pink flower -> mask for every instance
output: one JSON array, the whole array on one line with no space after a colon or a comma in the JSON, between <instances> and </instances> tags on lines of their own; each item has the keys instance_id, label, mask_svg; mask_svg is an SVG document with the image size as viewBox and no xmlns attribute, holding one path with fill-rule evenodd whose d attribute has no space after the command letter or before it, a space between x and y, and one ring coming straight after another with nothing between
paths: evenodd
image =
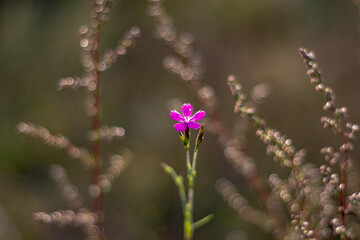
<instances>
[{"instance_id":1,"label":"pink flower","mask_svg":"<svg viewBox=\"0 0 360 240\"><path fill-rule=\"evenodd\" d=\"M174 110L173 109L169 115L172 119L179 122L174 125L175 130L179 131L180 132L185 131L187 127L194 129L197 129L201 127L200 123L194 122L200 120L205 117L205 112L200 110L195 113L195 114L191 116L193 109L192 105L189 103L184 103L181 108L183 115L181 115L178 111Z\"/></svg>"}]
</instances>

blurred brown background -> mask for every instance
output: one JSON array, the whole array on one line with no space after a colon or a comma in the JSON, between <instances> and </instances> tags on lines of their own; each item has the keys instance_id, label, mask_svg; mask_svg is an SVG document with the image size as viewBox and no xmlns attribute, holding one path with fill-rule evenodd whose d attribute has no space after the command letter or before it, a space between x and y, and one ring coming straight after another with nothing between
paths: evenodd
<instances>
[{"instance_id":1,"label":"blurred brown background","mask_svg":"<svg viewBox=\"0 0 360 240\"><path fill-rule=\"evenodd\" d=\"M266 83L271 89L271 94L259 108L259 114L267 119L269 124L292 138L296 146L308 150L307 160L320 165L323 159L319 152L320 148L327 145L337 145L341 142L329 131L324 131L319 120L324 113L322 109L323 99L314 90L307 79L305 67L297 51L302 45L315 51L326 82L336 90L338 104L349 107L350 121L360 123L359 40L357 7L349 0L256 0L167 0L165 4L180 32L191 32L195 38L195 48L204 54L206 66L204 81L214 88L219 98L221 112L229 126L234 122L233 106L234 102L226 84L226 75L235 74L247 92L258 83ZM43 211L48 212L68 208L48 173L49 166L54 163L62 164L85 196L90 177L79 162L71 159L64 153L43 145L39 140L34 140L16 134L16 124L21 121L31 121L45 126L52 132L61 132L79 146L88 146L86 135L90 122L84 110L86 91L56 92L58 78L81 74L79 39L76 34L79 26L89 22L91 1L46 0L0 1L0 187L0 231L13 233L13 237L3 239L85 239L79 229L67 227L62 229L34 224L32 212ZM169 48L152 36L153 24L145 12L146 0L116 0L109 21L105 24L102 39L102 49L113 47L130 26L137 25L142 29L142 35L134 48L103 75L102 90L102 124L117 125L126 128L126 140L112 143L103 148L104 158L125 146L133 151L136 159L114 184L111 192L105 195L105 225L108 239L154 240L159 239L181 239L182 231L181 209L176 188L171 180L160 168L159 163L164 161L184 174L185 168L183 148L169 118L167 104L170 98L178 98L183 102L190 102L199 110L201 105L185 83L161 68L162 58L169 53ZM217 179L225 177L236 183L240 191L255 208L259 205L242 177L236 174L225 159L216 137L208 133L200 149L195 206L196 219L215 212L216 217L211 223L197 231L196 239L227 239L231 231L244 231L249 239L268 239L269 236L241 220L216 192L214 186ZM265 154L264 147L249 128L248 151L256 160L264 179L274 172L287 176L287 172ZM358 160L360 152L356 148L352 157Z\"/></svg>"}]
</instances>

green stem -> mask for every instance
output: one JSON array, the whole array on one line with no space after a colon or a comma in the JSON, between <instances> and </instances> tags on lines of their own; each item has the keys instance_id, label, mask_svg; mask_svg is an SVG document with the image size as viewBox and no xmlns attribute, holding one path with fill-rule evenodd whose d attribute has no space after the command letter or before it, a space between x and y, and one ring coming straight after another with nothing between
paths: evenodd
<instances>
[{"instance_id":1,"label":"green stem","mask_svg":"<svg viewBox=\"0 0 360 240\"><path fill-rule=\"evenodd\" d=\"M195 179L196 174L196 170L197 156L198 150L196 147L193 154L193 160L191 170L191 174Z\"/></svg>"},{"instance_id":2,"label":"green stem","mask_svg":"<svg viewBox=\"0 0 360 240\"><path fill-rule=\"evenodd\" d=\"M201 227L202 226L203 226L208 223L214 218L214 214L211 214L199 220L194 223L193 224L192 226L194 230Z\"/></svg>"},{"instance_id":3,"label":"green stem","mask_svg":"<svg viewBox=\"0 0 360 240\"><path fill-rule=\"evenodd\" d=\"M192 240L194 232L193 223L193 212L194 192L194 177L189 172L188 177L188 200L184 210L184 240Z\"/></svg>"},{"instance_id":4,"label":"green stem","mask_svg":"<svg viewBox=\"0 0 360 240\"><path fill-rule=\"evenodd\" d=\"M188 202L186 205L184 212L184 240L192 240L193 236L192 216L190 203Z\"/></svg>"},{"instance_id":5,"label":"green stem","mask_svg":"<svg viewBox=\"0 0 360 240\"><path fill-rule=\"evenodd\" d=\"M183 208L184 214L184 240L191 240L193 237L193 226L192 228L193 220L193 210L194 190L194 180L193 173L194 169L192 167L190 157L189 147L187 147L186 150L186 157L187 167L188 191L187 202L184 209Z\"/></svg>"},{"instance_id":6,"label":"green stem","mask_svg":"<svg viewBox=\"0 0 360 240\"><path fill-rule=\"evenodd\" d=\"M192 165L189 166L190 163L189 149L186 149L187 158L189 161L187 161L188 165L188 200L184 210L184 239L186 240L190 240L193 238L194 232L193 216L194 206L194 193L195 189L196 167L198 149L198 146L196 146L194 150Z\"/></svg>"},{"instance_id":7,"label":"green stem","mask_svg":"<svg viewBox=\"0 0 360 240\"><path fill-rule=\"evenodd\" d=\"M161 165L167 174L168 173L172 177L178 189L182 205L183 210L184 222L183 221L184 229L184 240L193 240L194 230L210 221L214 216L210 215L194 223L193 217L194 207L194 193L195 189L196 167L198 149L200 144L203 139L203 126L201 126L195 144L194 152L192 161L191 161L189 149L190 147L190 130L188 126L184 133L180 132L180 137L184 145L186 154L187 175L188 185L188 192L186 197L183 178L177 174L173 168L162 162Z\"/></svg>"},{"instance_id":8,"label":"green stem","mask_svg":"<svg viewBox=\"0 0 360 240\"><path fill-rule=\"evenodd\" d=\"M189 145L185 148L186 152L186 160L188 175L192 172L191 160L190 158Z\"/></svg>"}]
</instances>

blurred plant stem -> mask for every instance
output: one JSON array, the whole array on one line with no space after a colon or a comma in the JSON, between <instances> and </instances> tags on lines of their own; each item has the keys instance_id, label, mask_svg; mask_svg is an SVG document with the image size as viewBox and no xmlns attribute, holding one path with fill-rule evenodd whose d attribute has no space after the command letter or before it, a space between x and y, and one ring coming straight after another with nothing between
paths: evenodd
<instances>
[{"instance_id":1,"label":"blurred plant stem","mask_svg":"<svg viewBox=\"0 0 360 240\"><path fill-rule=\"evenodd\" d=\"M99 58L100 36L100 32L102 24L96 24L96 26L93 30L95 31L93 36L95 43L91 53L94 66L93 70L95 79L95 85L96 87L92 93L94 104L95 114L92 115L91 120L91 131L97 131L100 127L100 72L98 67L99 63ZM100 147L101 142L100 138L92 141L92 152L94 159L95 164L91 174L92 176L92 185L98 185L99 178L102 172L101 168ZM99 236L100 240L103 240L103 194L100 189L100 193L94 198L93 207L93 212L98 213L99 219L97 225L100 231ZM98 4L96 0L93 0L93 11L95 12Z\"/></svg>"}]
</instances>

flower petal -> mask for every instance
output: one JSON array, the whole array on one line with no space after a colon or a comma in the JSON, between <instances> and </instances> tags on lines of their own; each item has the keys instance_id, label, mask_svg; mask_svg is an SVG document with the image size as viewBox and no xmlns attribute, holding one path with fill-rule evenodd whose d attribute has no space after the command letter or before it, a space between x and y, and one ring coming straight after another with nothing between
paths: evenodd
<instances>
[{"instance_id":1,"label":"flower petal","mask_svg":"<svg viewBox=\"0 0 360 240\"><path fill-rule=\"evenodd\" d=\"M184 117L178 112L176 110L172 110L170 114L169 113L170 118L176 121L184 121Z\"/></svg>"},{"instance_id":2,"label":"flower petal","mask_svg":"<svg viewBox=\"0 0 360 240\"><path fill-rule=\"evenodd\" d=\"M186 130L187 124L185 123L177 123L172 126L174 127L176 131L182 132Z\"/></svg>"},{"instance_id":3,"label":"flower petal","mask_svg":"<svg viewBox=\"0 0 360 240\"><path fill-rule=\"evenodd\" d=\"M201 127L201 124L196 122L189 122L188 124L189 128L196 129L197 129Z\"/></svg>"},{"instance_id":4,"label":"flower petal","mask_svg":"<svg viewBox=\"0 0 360 240\"><path fill-rule=\"evenodd\" d=\"M192 105L190 103L186 103L182 105L181 110L182 108L182 112L184 116L185 117L190 117L192 113L193 109Z\"/></svg>"},{"instance_id":5,"label":"flower petal","mask_svg":"<svg viewBox=\"0 0 360 240\"><path fill-rule=\"evenodd\" d=\"M201 110L199 111L197 111L190 119L190 121L196 121L200 120L205 117L205 112Z\"/></svg>"}]
</instances>

